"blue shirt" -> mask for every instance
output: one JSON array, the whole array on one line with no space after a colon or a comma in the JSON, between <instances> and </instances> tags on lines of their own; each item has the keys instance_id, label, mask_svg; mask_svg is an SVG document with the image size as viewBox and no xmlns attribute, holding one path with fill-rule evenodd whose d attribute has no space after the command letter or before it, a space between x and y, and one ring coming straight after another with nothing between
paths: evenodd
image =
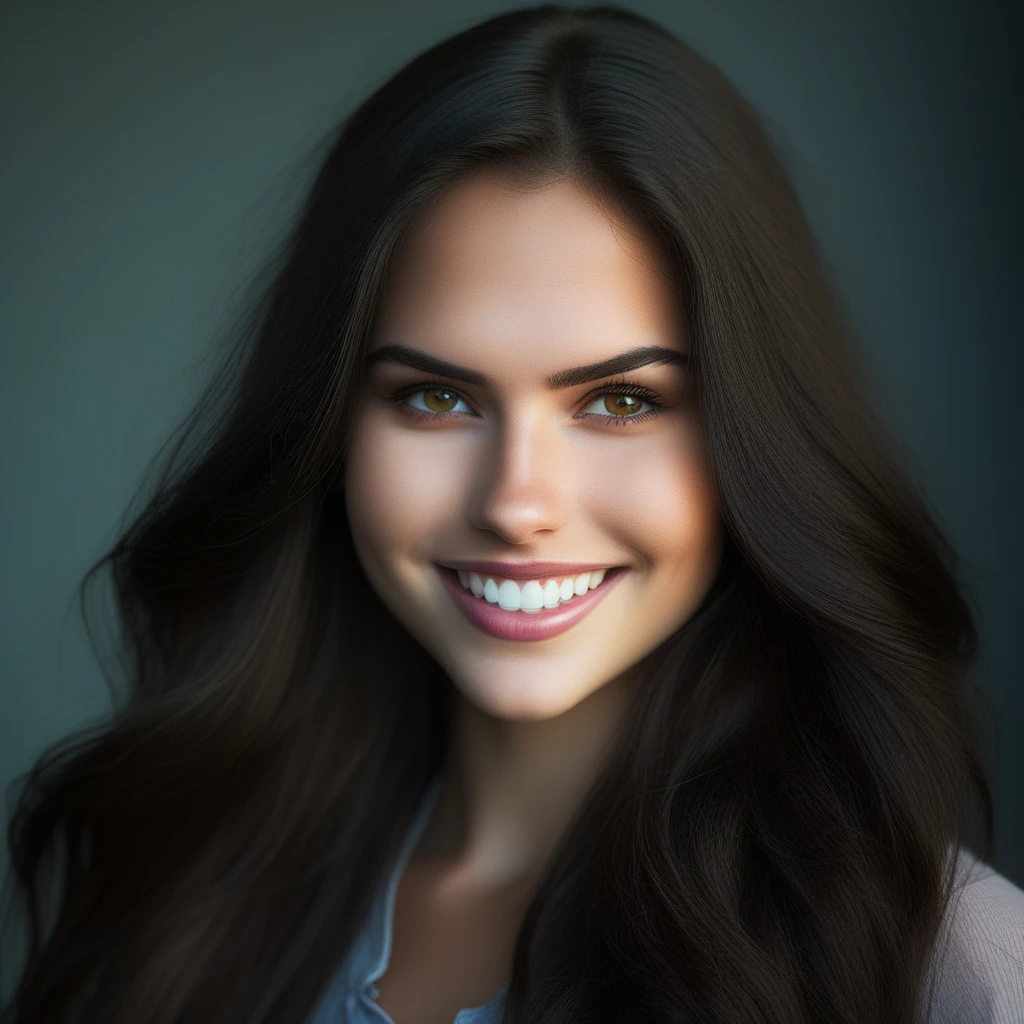
<instances>
[{"instance_id":1,"label":"blue shirt","mask_svg":"<svg viewBox=\"0 0 1024 1024\"><path fill-rule=\"evenodd\" d=\"M429 818L440 791L443 774L439 772L428 788L415 814L392 869L351 949L332 981L324 997L306 1024L394 1024L392 1018L373 1001L377 993L375 983L385 972L391 954L394 910L398 884L407 862ZM504 988L485 1005L459 1010L452 1024L499 1024L504 1011L506 988Z\"/></svg>"}]
</instances>

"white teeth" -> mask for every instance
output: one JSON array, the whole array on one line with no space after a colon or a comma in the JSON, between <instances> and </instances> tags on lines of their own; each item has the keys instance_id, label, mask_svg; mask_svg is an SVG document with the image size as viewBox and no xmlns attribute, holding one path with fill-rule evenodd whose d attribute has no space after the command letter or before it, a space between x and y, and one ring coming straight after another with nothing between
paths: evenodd
<instances>
[{"instance_id":1,"label":"white teeth","mask_svg":"<svg viewBox=\"0 0 1024 1024\"><path fill-rule=\"evenodd\" d=\"M504 610L536 613L546 608L550 609L584 594L600 585L606 574L606 568L585 573L559 581L552 578L545 581L531 580L521 585L510 579L503 579L500 584L493 578L483 578L476 572L457 570L460 583L478 597L482 597L490 603L496 604Z\"/></svg>"},{"instance_id":2,"label":"white teeth","mask_svg":"<svg viewBox=\"0 0 1024 1024\"><path fill-rule=\"evenodd\" d=\"M544 589L539 582L535 580L531 580L524 584L520 592L518 605L523 611L536 611L544 607L545 601L545 594Z\"/></svg>"},{"instance_id":3,"label":"white teeth","mask_svg":"<svg viewBox=\"0 0 1024 1024\"><path fill-rule=\"evenodd\" d=\"M515 611L519 610L521 602L521 591L519 586L511 580L504 580L497 588L497 603L502 609L510 611ZM487 582L487 586L492 585L490 578Z\"/></svg>"}]
</instances>

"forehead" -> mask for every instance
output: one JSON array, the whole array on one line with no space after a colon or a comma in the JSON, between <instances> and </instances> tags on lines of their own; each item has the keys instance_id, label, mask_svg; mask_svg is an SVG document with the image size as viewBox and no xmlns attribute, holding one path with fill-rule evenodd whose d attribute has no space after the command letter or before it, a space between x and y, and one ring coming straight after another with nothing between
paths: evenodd
<instances>
[{"instance_id":1,"label":"forehead","mask_svg":"<svg viewBox=\"0 0 1024 1024\"><path fill-rule=\"evenodd\" d=\"M510 378L528 374L531 378L578 363L610 357L634 346L651 344L686 350L682 311L675 289L658 265L656 256L627 218L608 209L567 181L524 192L494 172L484 172L455 185L406 237L389 278L369 350L388 344L406 344Z\"/></svg>"}]
</instances>

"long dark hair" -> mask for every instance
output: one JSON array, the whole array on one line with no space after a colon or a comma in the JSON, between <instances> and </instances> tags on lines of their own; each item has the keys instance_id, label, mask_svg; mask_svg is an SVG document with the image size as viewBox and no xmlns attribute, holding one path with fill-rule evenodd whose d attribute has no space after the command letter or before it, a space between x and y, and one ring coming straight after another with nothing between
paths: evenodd
<instances>
[{"instance_id":1,"label":"long dark hair","mask_svg":"<svg viewBox=\"0 0 1024 1024\"><path fill-rule=\"evenodd\" d=\"M486 164L527 184L567 178L616 203L662 247L687 319L702 425L728 539L720 571L698 613L640 664L646 676L610 754L533 899L517 939L506 1022L912 1022L927 998L929 966L954 883L954 854L968 845L990 860L993 812L967 702L978 637L952 552L866 405L848 323L782 162L752 109L714 66L649 19L612 7L569 9L547 5L496 16L424 52L371 95L338 129L299 218L208 391L162 460L155 486L112 550L89 571L79 595L104 567L116 593L125 689L111 720L55 744L26 777L8 833L18 903L26 910L28 959L4 1022L304 1022L345 953L447 745L450 681L375 596L356 559L338 492L368 338L392 258L410 224L459 179Z\"/></svg>"}]
</instances>

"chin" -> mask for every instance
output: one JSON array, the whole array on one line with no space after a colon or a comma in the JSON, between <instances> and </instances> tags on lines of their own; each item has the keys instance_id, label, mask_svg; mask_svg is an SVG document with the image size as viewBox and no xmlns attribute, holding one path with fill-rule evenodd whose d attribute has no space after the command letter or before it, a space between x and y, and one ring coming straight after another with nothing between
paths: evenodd
<instances>
[{"instance_id":1,"label":"chin","mask_svg":"<svg viewBox=\"0 0 1024 1024\"><path fill-rule=\"evenodd\" d=\"M472 684L459 680L453 683L467 701L484 714L506 721L522 722L550 720L568 711L586 697L587 693L563 687L556 689L542 682L538 685L532 686L507 678L482 685L478 681Z\"/></svg>"}]
</instances>

